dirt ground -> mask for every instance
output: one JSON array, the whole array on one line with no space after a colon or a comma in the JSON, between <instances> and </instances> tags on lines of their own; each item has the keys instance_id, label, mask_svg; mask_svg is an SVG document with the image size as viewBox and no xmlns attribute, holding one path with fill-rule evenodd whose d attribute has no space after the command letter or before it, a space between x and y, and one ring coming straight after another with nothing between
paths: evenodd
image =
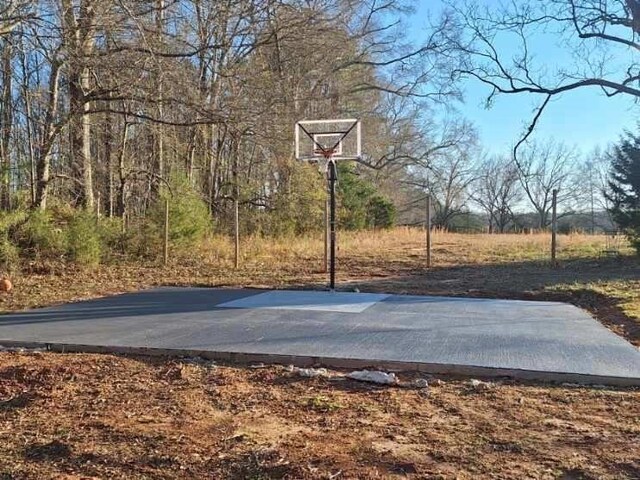
<instances>
[{"instance_id":1,"label":"dirt ground","mask_svg":"<svg viewBox=\"0 0 640 480\"><path fill-rule=\"evenodd\" d=\"M339 371L326 378L303 378L283 367L243 368L189 360L175 361L102 355L0 352L0 479L46 478L232 478L236 479L505 478L617 479L640 478L640 391L502 383L497 382L473 388L468 380L431 380L429 389L375 386L344 379Z\"/></svg>"},{"instance_id":2,"label":"dirt ground","mask_svg":"<svg viewBox=\"0 0 640 480\"><path fill-rule=\"evenodd\" d=\"M275 365L257 369L186 361L102 355L0 352L0 480L58 478L232 478L242 479L481 478L640 479L640 391L504 382L472 388L468 379L429 379L429 389L371 386L342 378L340 371L327 378L306 379ZM640 260L626 253L613 257L599 256L604 240L585 236L562 237L559 266L545 260L546 236L481 236L440 234L434 236L434 266L425 269L422 231L397 230L391 232L342 238L338 278L341 289L568 301L586 309L614 331L640 347ZM206 254L178 257L167 267L154 263L118 262L83 271L62 262L30 264L12 276L16 289L9 295L0 296L0 308L6 311L94 297L161 285L233 286L315 288L326 284L318 244L244 244L246 255L239 270L231 269L228 256L210 247Z\"/></svg>"}]
</instances>

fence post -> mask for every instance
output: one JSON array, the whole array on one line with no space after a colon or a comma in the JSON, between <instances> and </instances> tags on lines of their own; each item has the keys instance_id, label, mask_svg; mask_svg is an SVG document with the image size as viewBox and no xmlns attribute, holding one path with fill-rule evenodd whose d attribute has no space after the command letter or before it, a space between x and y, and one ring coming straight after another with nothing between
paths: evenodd
<instances>
[{"instance_id":1,"label":"fence post","mask_svg":"<svg viewBox=\"0 0 640 480\"><path fill-rule=\"evenodd\" d=\"M551 254L551 259L553 264L556 265L557 243L557 193L559 192L555 188L552 193L552 223Z\"/></svg>"},{"instance_id":2,"label":"fence post","mask_svg":"<svg viewBox=\"0 0 640 480\"><path fill-rule=\"evenodd\" d=\"M239 219L239 202L238 197L239 196L235 195L234 202L234 268L239 269L240 248Z\"/></svg>"},{"instance_id":3,"label":"fence post","mask_svg":"<svg viewBox=\"0 0 640 480\"><path fill-rule=\"evenodd\" d=\"M426 264L427 268L431 268L431 196L427 194L426 217Z\"/></svg>"},{"instance_id":4,"label":"fence post","mask_svg":"<svg viewBox=\"0 0 640 480\"><path fill-rule=\"evenodd\" d=\"M164 232L163 255L163 261L164 265L168 265L169 253L169 199L167 196L165 199L165 205Z\"/></svg>"},{"instance_id":5,"label":"fence post","mask_svg":"<svg viewBox=\"0 0 640 480\"><path fill-rule=\"evenodd\" d=\"M239 206L240 188L238 176L239 172L240 141L237 141L235 155L232 172L234 195L233 193L234 215L234 267L237 271L239 267L240 259L240 238L239 215Z\"/></svg>"}]
</instances>

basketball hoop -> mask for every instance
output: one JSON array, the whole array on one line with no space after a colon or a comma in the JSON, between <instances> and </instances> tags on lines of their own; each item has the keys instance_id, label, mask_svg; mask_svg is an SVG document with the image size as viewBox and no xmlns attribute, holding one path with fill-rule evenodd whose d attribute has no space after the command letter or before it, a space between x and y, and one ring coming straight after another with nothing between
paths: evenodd
<instances>
[{"instance_id":1,"label":"basketball hoop","mask_svg":"<svg viewBox=\"0 0 640 480\"><path fill-rule=\"evenodd\" d=\"M297 160L321 164L324 159L328 188L329 202L330 250L330 276L329 287L331 291L335 291L336 253L336 201L337 161L346 160L358 160L362 159L361 150L361 122L356 119L340 119L336 120L306 120L297 122L295 128L295 156Z\"/></svg>"},{"instance_id":2,"label":"basketball hoop","mask_svg":"<svg viewBox=\"0 0 640 480\"><path fill-rule=\"evenodd\" d=\"M328 149L321 148L317 148L313 151L316 156L320 156L325 158L325 160L329 160L333 157L337 150L336 148L326 148Z\"/></svg>"},{"instance_id":3,"label":"basketball hoop","mask_svg":"<svg viewBox=\"0 0 640 480\"><path fill-rule=\"evenodd\" d=\"M305 120L297 122L295 128L295 158L301 161L312 161L319 158L330 158L335 161L346 160L359 160L361 156L361 122L356 119L337 119L335 120Z\"/></svg>"}]
</instances>

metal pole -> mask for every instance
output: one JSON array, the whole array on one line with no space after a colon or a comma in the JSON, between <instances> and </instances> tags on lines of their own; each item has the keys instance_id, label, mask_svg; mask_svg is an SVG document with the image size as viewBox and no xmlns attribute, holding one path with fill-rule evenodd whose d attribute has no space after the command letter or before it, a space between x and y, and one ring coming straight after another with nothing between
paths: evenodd
<instances>
[{"instance_id":1,"label":"metal pole","mask_svg":"<svg viewBox=\"0 0 640 480\"><path fill-rule=\"evenodd\" d=\"M325 195L324 208L324 244L323 274L328 272L329 254L329 200Z\"/></svg>"},{"instance_id":2,"label":"metal pole","mask_svg":"<svg viewBox=\"0 0 640 480\"><path fill-rule=\"evenodd\" d=\"M426 264L427 268L431 268L431 196L427 194L426 217Z\"/></svg>"},{"instance_id":3,"label":"metal pole","mask_svg":"<svg viewBox=\"0 0 640 480\"><path fill-rule=\"evenodd\" d=\"M330 290L335 290L336 250L336 209L335 186L337 178L336 165L333 160L329 160L328 166L330 202L330 222L329 220L330 228Z\"/></svg>"},{"instance_id":4,"label":"metal pole","mask_svg":"<svg viewBox=\"0 0 640 480\"><path fill-rule=\"evenodd\" d=\"M552 193L552 230L551 253L551 257L552 263L556 264L557 234L557 194L558 192L555 188Z\"/></svg>"}]
</instances>

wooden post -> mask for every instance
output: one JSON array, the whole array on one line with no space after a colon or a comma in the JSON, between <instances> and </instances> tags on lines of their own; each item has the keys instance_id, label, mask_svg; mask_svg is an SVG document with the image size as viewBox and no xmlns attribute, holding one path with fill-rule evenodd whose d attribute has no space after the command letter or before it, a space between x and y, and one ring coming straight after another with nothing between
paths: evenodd
<instances>
[{"instance_id":1,"label":"wooden post","mask_svg":"<svg viewBox=\"0 0 640 480\"><path fill-rule=\"evenodd\" d=\"M234 268L238 270L240 259L240 243L239 220L239 202L240 190L238 176L240 144L237 140L236 145L234 162L232 171L234 191Z\"/></svg>"},{"instance_id":2,"label":"wooden post","mask_svg":"<svg viewBox=\"0 0 640 480\"><path fill-rule=\"evenodd\" d=\"M431 196L427 194L426 215L426 264L427 268L431 268Z\"/></svg>"},{"instance_id":3,"label":"wooden post","mask_svg":"<svg viewBox=\"0 0 640 480\"><path fill-rule=\"evenodd\" d=\"M99 222L100 217L101 213L100 209L101 205L101 194L99 191L97 194L96 213L97 221Z\"/></svg>"},{"instance_id":4,"label":"wooden post","mask_svg":"<svg viewBox=\"0 0 640 480\"><path fill-rule=\"evenodd\" d=\"M165 200L165 208L164 231L163 256L163 261L164 265L168 265L169 253L169 200L168 196Z\"/></svg>"},{"instance_id":5,"label":"wooden post","mask_svg":"<svg viewBox=\"0 0 640 480\"><path fill-rule=\"evenodd\" d=\"M552 224L551 255L552 264L556 265L557 237L557 194L558 192L555 188L552 193Z\"/></svg>"},{"instance_id":6,"label":"wooden post","mask_svg":"<svg viewBox=\"0 0 640 480\"><path fill-rule=\"evenodd\" d=\"M113 171L110 171L109 178L109 218L113 218L114 216L114 194L113 181L114 183L113 175Z\"/></svg>"},{"instance_id":7,"label":"wooden post","mask_svg":"<svg viewBox=\"0 0 640 480\"><path fill-rule=\"evenodd\" d=\"M234 201L234 268L237 269L239 268L240 249L239 219L239 202L236 194Z\"/></svg>"}]
</instances>

